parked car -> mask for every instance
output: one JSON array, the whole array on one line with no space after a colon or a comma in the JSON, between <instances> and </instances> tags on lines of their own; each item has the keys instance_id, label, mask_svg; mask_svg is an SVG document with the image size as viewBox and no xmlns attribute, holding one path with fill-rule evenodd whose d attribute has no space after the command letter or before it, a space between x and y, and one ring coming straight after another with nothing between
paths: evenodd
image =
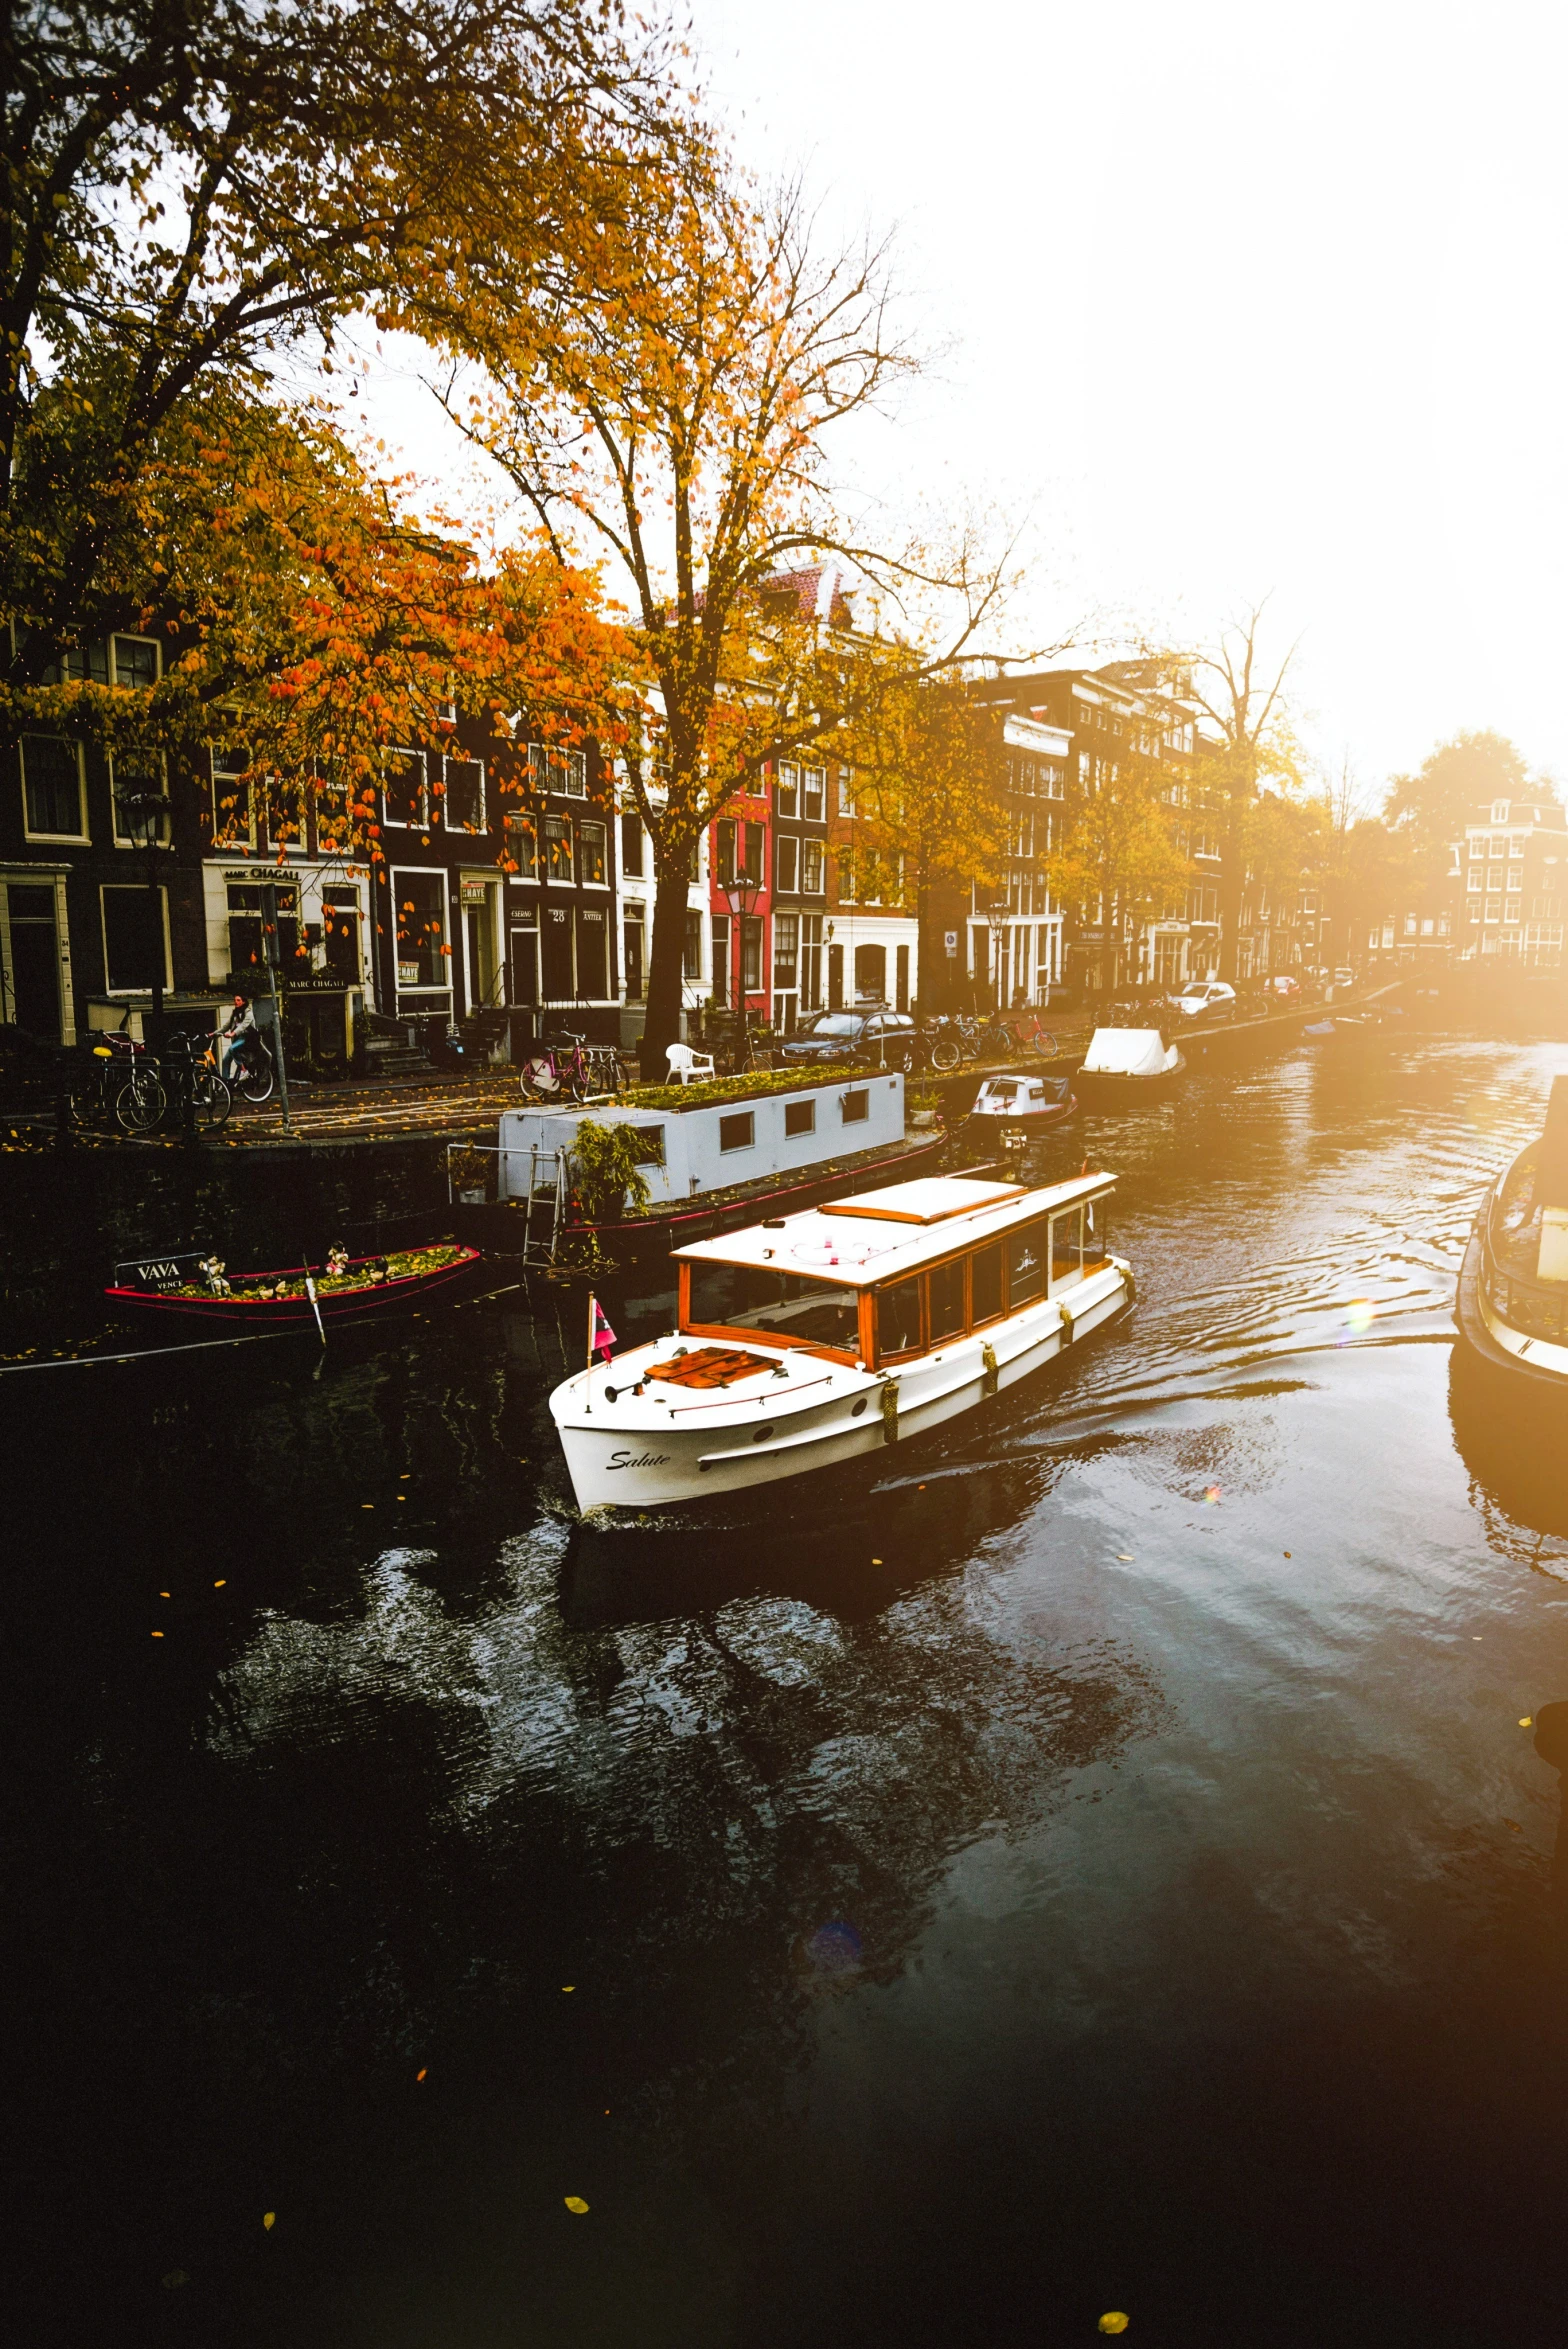
<instances>
[{"instance_id":1,"label":"parked car","mask_svg":"<svg viewBox=\"0 0 1568 2349\"><path fill-rule=\"evenodd\" d=\"M1348 966L1335 967L1332 973L1332 982L1335 987L1353 987L1356 983L1356 972Z\"/></svg>"},{"instance_id":2,"label":"parked car","mask_svg":"<svg viewBox=\"0 0 1568 2349\"><path fill-rule=\"evenodd\" d=\"M1291 973L1276 973L1270 975L1264 982L1265 993L1271 998L1286 1003L1300 1000L1303 991L1300 980Z\"/></svg>"},{"instance_id":3,"label":"parked car","mask_svg":"<svg viewBox=\"0 0 1568 2349\"><path fill-rule=\"evenodd\" d=\"M884 1056L888 1068L903 1068L917 1057L915 1023L910 1015L881 1008L817 1012L775 1049L775 1065L784 1067L845 1062L856 1058L880 1061Z\"/></svg>"},{"instance_id":4,"label":"parked car","mask_svg":"<svg viewBox=\"0 0 1568 2349\"><path fill-rule=\"evenodd\" d=\"M1237 1001L1235 989L1226 982L1212 980L1192 983L1176 1000L1176 1009L1182 1017L1191 1020L1206 1018L1212 1021L1231 1019L1235 1016Z\"/></svg>"}]
</instances>

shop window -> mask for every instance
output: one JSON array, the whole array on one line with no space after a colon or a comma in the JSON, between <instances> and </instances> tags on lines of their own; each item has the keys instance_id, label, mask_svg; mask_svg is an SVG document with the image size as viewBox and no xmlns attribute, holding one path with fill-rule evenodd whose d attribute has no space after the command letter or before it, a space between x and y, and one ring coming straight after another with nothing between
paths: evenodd
<instances>
[{"instance_id":1,"label":"shop window","mask_svg":"<svg viewBox=\"0 0 1568 2349\"><path fill-rule=\"evenodd\" d=\"M360 937L361 909L357 890L351 885L330 885L322 889L322 929L325 960L328 970L348 984L357 984L362 976Z\"/></svg>"},{"instance_id":2,"label":"shop window","mask_svg":"<svg viewBox=\"0 0 1568 2349\"><path fill-rule=\"evenodd\" d=\"M921 1276L917 1274L877 1291L877 1325L879 1354L883 1360L919 1352L921 1347Z\"/></svg>"},{"instance_id":3,"label":"shop window","mask_svg":"<svg viewBox=\"0 0 1568 2349\"><path fill-rule=\"evenodd\" d=\"M580 996L587 1001L603 1001L609 997L608 961L609 923L606 907L579 906L577 928L577 985Z\"/></svg>"},{"instance_id":4,"label":"shop window","mask_svg":"<svg viewBox=\"0 0 1568 2349\"><path fill-rule=\"evenodd\" d=\"M21 738L20 755L24 797L25 829L28 837L85 841L87 832L81 746L62 737L30 733Z\"/></svg>"},{"instance_id":5,"label":"shop window","mask_svg":"<svg viewBox=\"0 0 1568 2349\"><path fill-rule=\"evenodd\" d=\"M441 872L404 869L393 872L392 887L396 909L397 979L399 990L446 989L450 984L450 957L446 926L445 876Z\"/></svg>"},{"instance_id":6,"label":"shop window","mask_svg":"<svg viewBox=\"0 0 1568 2349\"><path fill-rule=\"evenodd\" d=\"M227 895L230 972L239 977L259 977L266 964L262 886L258 884L228 884ZM274 885L277 910L279 964L286 970L297 960L300 945L298 895L296 887Z\"/></svg>"},{"instance_id":7,"label":"shop window","mask_svg":"<svg viewBox=\"0 0 1568 2349\"><path fill-rule=\"evenodd\" d=\"M575 929L568 906L550 904L542 908L540 935L544 997L547 1002L559 1003L573 1000L578 994L574 950Z\"/></svg>"}]
</instances>

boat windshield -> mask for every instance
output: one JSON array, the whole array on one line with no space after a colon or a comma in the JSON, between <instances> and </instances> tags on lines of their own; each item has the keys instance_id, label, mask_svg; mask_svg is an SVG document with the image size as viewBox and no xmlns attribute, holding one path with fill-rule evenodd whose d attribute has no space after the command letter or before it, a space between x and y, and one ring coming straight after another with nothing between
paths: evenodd
<instances>
[{"instance_id":1,"label":"boat windshield","mask_svg":"<svg viewBox=\"0 0 1568 2349\"><path fill-rule=\"evenodd\" d=\"M858 1291L816 1279L766 1268L699 1260L691 1265L689 1320L694 1329L719 1327L777 1335L853 1353L859 1351Z\"/></svg>"}]
</instances>

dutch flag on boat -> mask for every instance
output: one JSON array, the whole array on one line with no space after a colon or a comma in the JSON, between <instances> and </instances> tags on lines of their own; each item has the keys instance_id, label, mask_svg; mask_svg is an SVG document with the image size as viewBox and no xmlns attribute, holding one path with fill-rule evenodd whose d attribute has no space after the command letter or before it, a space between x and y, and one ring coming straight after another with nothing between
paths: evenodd
<instances>
[{"instance_id":1,"label":"dutch flag on boat","mask_svg":"<svg viewBox=\"0 0 1568 2349\"><path fill-rule=\"evenodd\" d=\"M615 1341L615 1335L595 1297L589 1296L589 1343L590 1365L595 1358L609 1363Z\"/></svg>"}]
</instances>

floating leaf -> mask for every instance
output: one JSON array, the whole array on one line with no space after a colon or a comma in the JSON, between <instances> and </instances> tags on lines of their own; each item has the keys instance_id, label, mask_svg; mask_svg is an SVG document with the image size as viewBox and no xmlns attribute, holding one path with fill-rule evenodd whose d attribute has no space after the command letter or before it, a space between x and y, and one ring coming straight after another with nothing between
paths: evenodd
<instances>
[{"instance_id":1,"label":"floating leaf","mask_svg":"<svg viewBox=\"0 0 1568 2349\"><path fill-rule=\"evenodd\" d=\"M1518 1725L1521 1727L1529 1727L1533 1725L1533 1716L1527 1716L1520 1719Z\"/></svg>"},{"instance_id":2,"label":"floating leaf","mask_svg":"<svg viewBox=\"0 0 1568 2349\"><path fill-rule=\"evenodd\" d=\"M166 1635L160 1630L155 1630L151 1632L151 1636L155 1638L162 1638Z\"/></svg>"},{"instance_id":3,"label":"floating leaf","mask_svg":"<svg viewBox=\"0 0 1568 2349\"><path fill-rule=\"evenodd\" d=\"M214 1588L221 1588L226 1586L226 1578L219 1578L214 1583Z\"/></svg>"},{"instance_id":4,"label":"floating leaf","mask_svg":"<svg viewBox=\"0 0 1568 2349\"><path fill-rule=\"evenodd\" d=\"M1134 1562L1133 1555L1128 1553L1117 1553L1117 1562Z\"/></svg>"},{"instance_id":5,"label":"floating leaf","mask_svg":"<svg viewBox=\"0 0 1568 2349\"><path fill-rule=\"evenodd\" d=\"M276 2213L268 2210L263 2217L264 2230L271 2231L275 2225Z\"/></svg>"},{"instance_id":6,"label":"floating leaf","mask_svg":"<svg viewBox=\"0 0 1568 2349\"><path fill-rule=\"evenodd\" d=\"M563 1994L569 1994L575 1989L575 1985L562 1985L562 1990Z\"/></svg>"},{"instance_id":7,"label":"floating leaf","mask_svg":"<svg viewBox=\"0 0 1568 2349\"><path fill-rule=\"evenodd\" d=\"M427 2077L427 2067L420 2069L416 2075L416 2081L421 2082Z\"/></svg>"},{"instance_id":8,"label":"floating leaf","mask_svg":"<svg viewBox=\"0 0 1568 2349\"><path fill-rule=\"evenodd\" d=\"M1120 2334L1128 2328L1130 2319L1124 2312L1112 2311L1101 2316L1097 2329L1103 2334Z\"/></svg>"},{"instance_id":9,"label":"floating leaf","mask_svg":"<svg viewBox=\"0 0 1568 2349\"><path fill-rule=\"evenodd\" d=\"M575 2195L564 2196L565 2207L575 2215L584 2215L588 2213L589 2206L583 2198Z\"/></svg>"}]
</instances>

